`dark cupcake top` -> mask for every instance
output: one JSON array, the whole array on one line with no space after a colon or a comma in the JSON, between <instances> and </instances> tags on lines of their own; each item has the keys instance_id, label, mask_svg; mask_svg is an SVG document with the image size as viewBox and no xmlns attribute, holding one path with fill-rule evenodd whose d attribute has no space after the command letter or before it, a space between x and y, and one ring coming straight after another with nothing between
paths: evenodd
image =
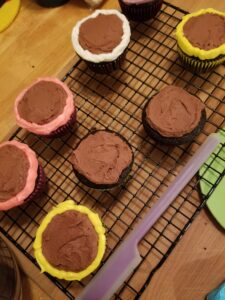
<instances>
[{"instance_id":1,"label":"dark cupcake top","mask_svg":"<svg viewBox=\"0 0 225 300\"><path fill-rule=\"evenodd\" d=\"M17 107L20 117L29 122L35 123L41 125L46 124L50 122L60 115L63 111L66 104L67 95L64 89L58 84L54 82L48 81L39 81L30 87L25 93L22 98L19 102Z\"/></svg>"},{"instance_id":2,"label":"dark cupcake top","mask_svg":"<svg viewBox=\"0 0 225 300\"><path fill-rule=\"evenodd\" d=\"M29 168L29 163L26 155L24 151L15 146L11 145L6 145L1 147L0 148L0 202L3 202L17 195L20 191L24 189L27 179L28 172Z\"/></svg>"},{"instance_id":3,"label":"dark cupcake top","mask_svg":"<svg viewBox=\"0 0 225 300\"><path fill-rule=\"evenodd\" d=\"M192 17L184 24L183 31L185 36L193 46L205 50L210 50L216 48L225 43L225 17L216 14L210 13L206 13L198 16Z\"/></svg>"},{"instance_id":4,"label":"dark cupcake top","mask_svg":"<svg viewBox=\"0 0 225 300\"><path fill-rule=\"evenodd\" d=\"M166 87L151 99L148 104L146 108L146 113L147 121L153 129L154 129L158 132L163 136L168 137L180 137L190 132L195 129L200 121L202 111L204 107L203 103L196 97L190 94L183 89L179 87L173 86L172 85Z\"/></svg>"},{"instance_id":5,"label":"dark cupcake top","mask_svg":"<svg viewBox=\"0 0 225 300\"><path fill-rule=\"evenodd\" d=\"M43 233L42 238L42 251L44 256L51 265L60 270L75 272L79 272L85 269L93 262L96 257L98 249L98 235L86 214L71 210L70 210L54 216Z\"/></svg>"},{"instance_id":6,"label":"dark cupcake top","mask_svg":"<svg viewBox=\"0 0 225 300\"><path fill-rule=\"evenodd\" d=\"M71 161L75 169L89 180L94 183L99 184L112 184L117 183L122 172L129 166L132 161L132 150L124 140L114 133L105 131L97 131L91 134L84 138L72 154Z\"/></svg>"},{"instance_id":7,"label":"dark cupcake top","mask_svg":"<svg viewBox=\"0 0 225 300\"><path fill-rule=\"evenodd\" d=\"M100 14L95 17L88 19L83 23L81 25L79 31L79 42L83 49L88 50L92 53L95 54L110 53L121 43L123 34L123 24L121 19L117 15L113 14L104 15L106 14Z\"/></svg>"}]
</instances>

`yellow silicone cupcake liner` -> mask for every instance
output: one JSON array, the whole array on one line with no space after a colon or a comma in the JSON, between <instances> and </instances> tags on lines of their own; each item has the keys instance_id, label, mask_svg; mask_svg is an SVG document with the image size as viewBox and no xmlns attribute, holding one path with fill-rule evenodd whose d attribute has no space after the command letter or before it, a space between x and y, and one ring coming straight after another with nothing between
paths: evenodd
<instances>
[{"instance_id":1,"label":"yellow silicone cupcake liner","mask_svg":"<svg viewBox=\"0 0 225 300\"><path fill-rule=\"evenodd\" d=\"M50 211L43 220L40 226L37 231L35 240L33 245L35 257L40 267L42 272L46 272L57 278L61 279L70 280L77 280L79 281L90 274L92 272L98 267L103 257L105 250L106 245L105 230L100 219L98 215L86 207L81 205L76 205L73 200L68 200L59 204ZM81 213L86 214L93 225L99 238L98 243L98 251L96 257L92 263L85 269L79 272L74 272L59 270L52 266L45 258L42 252L42 235L48 225L51 221L56 215L64 213L69 210L77 211Z\"/></svg>"},{"instance_id":2,"label":"yellow silicone cupcake liner","mask_svg":"<svg viewBox=\"0 0 225 300\"><path fill-rule=\"evenodd\" d=\"M185 36L183 32L183 28L185 24L190 18L206 14L206 13L210 13L219 15L224 17L225 19L225 13L216 10L212 8L208 8L206 9L202 9L196 12L186 15L182 18L182 20L177 27L176 32L176 37L178 45L183 52L189 56L192 56L197 57L202 60L214 59L215 58L221 55L225 55L225 43L216 48L209 50L204 50L197 47L194 47Z\"/></svg>"}]
</instances>

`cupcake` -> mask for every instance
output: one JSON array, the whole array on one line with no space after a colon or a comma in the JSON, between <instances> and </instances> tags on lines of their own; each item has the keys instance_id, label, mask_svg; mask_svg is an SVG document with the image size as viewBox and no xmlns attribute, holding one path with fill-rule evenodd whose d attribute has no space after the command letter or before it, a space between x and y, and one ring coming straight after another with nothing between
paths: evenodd
<instances>
[{"instance_id":1,"label":"cupcake","mask_svg":"<svg viewBox=\"0 0 225 300\"><path fill-rule=\"evenodd\" d=\"M110 189L124 184L132 167L133 161L133 153L131 147L123 137L117 133L107 130L96 130L84 137L73 152L71 158L71 162L76 175L81 182L89 187L97 189Z\"/></svg>"},{"instance_id":2,"label":"cupcake","mask_svg":"<svg viewBox=\"0 0 225 300\"><path fill-rule=\"evenodd\" d=\"M31 85L20 93L16 99L14 108L17 124L23 128L38 135L49 137L58 137L68 132L74 124L76 119L76 109L74 105L72 93L67 86L58 79L46 77L47 78L41 78L37 80Z\"/></svg>"},{"instance_id":3,"label":"cupcake","mask_svg":"<svg viewBox=\"0 0 225 300\"><path fill-rule=\"evenodd\" d=\"M45 7L57 7L62 5L68 2L70 0L36 0L39 5Z\"/></svg>"},{"instance_id":4,"label":"cupcake","mask_svg":"<svg viewBox=\"0 0 225 300\"><path fill-rule=\"evenodd\" d=\"M80 280L88 275L98 267L104 255L106 242L105 234L105 230L98 215L86 207L85 206L77 205L71 200L68 200L59 204L50 211L43 220L37 231L33 247L34 249L34 254L42 272L46 272L55 277L67 280Z\"/></svg>"},{"instance_id":5,"label":"cupcake","mask_svg":"<svg viewBox=\"0 0 225 300\"><path fill-rule=\"evenodd\" d=\"M80 57L87 62L88 66L94 71L98 73L108 73L118 68L120 65L124 56L125 51L129 43L131 33L129 23L125 16L116 10L96 10L94 13L78 22L72 31L72 43L75 50Z\"/></svg>"},{"instance_id":6,"label":"cupcake","mask_svg":"<svg viewBox=\"0 0 225 300\"><path fill-rule=\"evenodd\" d=\"M178 26L176 31L176 35L178 47L178 52L181 60L184 65L194 71L199 72L203 72L208 71L214 68L225 61L225 13L209 8L207 9L203 9L191 14L184 16L182 22Z\"/></svg>"},{"instance_id":7,"label":"cupcake","mask_svg":"<svg viewBox=\"0 0 225 300\"><path fill-rule=\"evenodd\" d=\"M119 0L119 2L122 12L126 15L128 19L139 22L143 22L151 19L155 17L158 12L160 11L163 1L164 0Z\"/></svg>"},{"instance_id":8,"label":"cupcake","mask_svg":"<svg viewBox=\"0 0 225 300\"><path fill-rule=\"evenodd\" d=\"M46 180L44 172L42 168L39 164L34 151L30 149L27 145L16 141L9 141L0 144L0 210L8 210L12 208L20 205L37 197L43 190Z\"/></svg>"},{"instance_id":9,"label":"cupcake","mask_svg":"<svg viewBox=\"0 0 225 300\"><path fill-rule=\"evenodd\" d=\"M182 88L171 85L166 87L148 101L143 109L142 120L144 128L147 134L155 140L166 144L177 145L190 142L201 132L206 120L206 113L204 104L196 97L190 94Z\"/></svg>"}]
</instances>

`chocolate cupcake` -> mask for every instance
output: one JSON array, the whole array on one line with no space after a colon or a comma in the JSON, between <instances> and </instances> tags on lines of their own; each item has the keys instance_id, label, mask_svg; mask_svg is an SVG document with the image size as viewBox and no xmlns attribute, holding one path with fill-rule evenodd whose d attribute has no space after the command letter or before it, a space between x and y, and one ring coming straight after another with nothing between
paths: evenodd
<instances>
[{"instance_id":1,"label":"chocolate cupcake","mask_svg":"<svg viewBox=\"0 0 225 300\"><path fill-rule=\"evenodd\" d=\"M203 9L194 13L184 16L182 22L178 26L176 31L176 35L178 47L178 52L183 65L197 72L205 72L210 70L221 64L225 61L225 13L209 8L207 9Z\"/></svg>"},{"instance_id":2,"label":"chocolate cupcake","mask_svg":"<svg viewBox=\"0 0 225 300\"><path fill-rule=\"evenodd\" d=\"M125 16L116 10L96 10L94 13L78 22L72 32L72 43L75 50L80 57L85 60L88 65L94 72L101 73L108 73L118 68L121 63L130 40L130 35L131 35L129 23Z\"/></svg>"},{"instance_id":3,"label":"chocolate cupcake","mask_svg":"<svg viewBox=\"0 0 225 300\"><path fill-rule=\"evenodd\" d=\"M119 2L122 12L126 15L128 19L139 22L143 22L151 19L155 17L158 12L160 11L163 1L164 0L119 0Z\"/></svg>"},{"instance_id":4,"label":"chocolate cupcake","mask_svg":"<svg viewBox=\"0 0 225 300\"><path fill-rule=\"evenodd\" d=\"M45 7L57 7L62 5L68 2L70 0L36 0L39 5Z\"/></svg>"},{"instance_id":5,"label":"chocolate cupcake","mask_svg":"<svg viewBox=\"0 0 225 300\"><path fill-rule=\"evenodd\" d=\"M59 204L51 210L43 220L37 231L33 247L34 247L34 254L42 272L47 272L53 276L60 279L71 280L80 280L88 275L98 267L103 257L105 250L106 239L105 236L105 230L98 215L86 207L85 206L77 205L71 200L68 200Z\"/></svg>"},{"instance_id":6,"label":"chocolate cupcake","mask_svg":"<svg viewBox=\"0 0 225 300\"><path fill-rule=\"evenodd\" d=\"M104 130L97 130L89 134L83 139L81 141L73 152L71 158L71 162L76 175L81 182L89 187L97 189L110 189L124 184L127 179L128 175L131 170L134 158L133 157L133 153L131 147L125 139L120 135L112 131Z\"/></svg>"},{"instance_id":7,"label":"chocolate cupcake","mask_svg":"<svg viewBox=\"0 0 225 300\"><path fill-rule=\"evenodd\" d=\"M190 94L183 89L172 85L166 87L148 101L143 109L142 120L144 128L147 134L155 140L166 144L177 145L190 142L201 132L206 120L205 106L198 98Z\"/></svg>"},{"instance_id":8,"label":"chocolate cupcake","mask_svg":"<svg viewBox=\"0 0 225 300\"><path fill-rule=\"evenodd\" d=\"M45 77L47 78L41 78L37 80L30 86L20 93L15 102L14 108L17 124L23 128L38 135L49 137L58 137L68 132L74 124L76 119L76 110L73 99L73 94L66 85L56 78Z\"/></svg>"},{"instance_id":9,"label":"chocolate cupcake","mask_svg":"<svg viewBox=\"0 0 225 300\"><path fill-rule=\"evenodd\" d=\"M12 208L20 205L28 201L33 199L39 195L43 190L45 184L46 178L44 172L42 168L39 164L34 151L30 149L27 145L16 141L8 141L0 144L0 210L8 210Z\"/></svg>"}]
</instances>

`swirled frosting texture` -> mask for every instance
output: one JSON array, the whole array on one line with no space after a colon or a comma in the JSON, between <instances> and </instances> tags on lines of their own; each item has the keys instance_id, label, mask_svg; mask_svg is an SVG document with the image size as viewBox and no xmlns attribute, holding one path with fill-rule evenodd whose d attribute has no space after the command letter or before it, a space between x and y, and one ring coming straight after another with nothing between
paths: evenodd
<instances>
[{"instance_id":1,"label":"swirled frosting texture","mask_svg":"<svg viewBox=\"0 0 225 300\"><path fill-rule=\"evenodd\" d=\"M115 133L104 131L98 131L94 133L89 135L84 139L81 142L72 154L71 161L75 169L89 180L94 183L99 184L112 184L118 182L120 176L124 169L126 169L132 161L132 151L128 144L117 135Z\"/></svg>"},{"instance_id":2,"label":"swirled frosting texture","mask_svg":"<svg viewBox=\"0 0 225 300\"><path fill-rule=\"evenodd\" d=\"M153 129L154 129L158 132L163 136L168 137L180 137L190 132L196 128L201 118L201 114L204 107L203 103L196 97L190 94L183 89L179 87L173 86L167 86L155 96L152 98L146 108L146 113L147 121Z\"/></svg>"},{"instance_id":3,"label":"swirled frosting texture","mask_svg":"<svg viewBox=\"0 0 225 300\"><path fill-rule=\"evenodd\" d=\"M122 21L119 17L113 14L109 15L100 14L94 18L87 19L80 27L79 36L79 42L83 49L88 50L92 53L96 54L107 53L112 52L115 47L121 42L123 33Z\"/></svg>"},{"instance_id":4,"label":"swirled frosting texture","mask_svg":"<svg viewBox=\"0 0 225 300\"><path fill-rule=\"evenodd\" d=\"M87 268L93 261L97 255L98 247L98 236L88 216L77 211L70 210L55 216L53 218L45 230L42 237L42 250L43 254L50 264L58 269L68 271L79 272Z\"/></svg>"},{"instance_id":5,"label":"swirled frosting texture","mask_svg":"<svg viewBox=\"0 0 225 300\"><path fill-rule=\"evenodd\" d=\"M225 18L222 16L210 13L205 14L201 15L190 18L184 25L183 30L184 34L191 44L195 47L205 50L210 50L216 48L225 43Z\"/></svg>"}]
</instances>

